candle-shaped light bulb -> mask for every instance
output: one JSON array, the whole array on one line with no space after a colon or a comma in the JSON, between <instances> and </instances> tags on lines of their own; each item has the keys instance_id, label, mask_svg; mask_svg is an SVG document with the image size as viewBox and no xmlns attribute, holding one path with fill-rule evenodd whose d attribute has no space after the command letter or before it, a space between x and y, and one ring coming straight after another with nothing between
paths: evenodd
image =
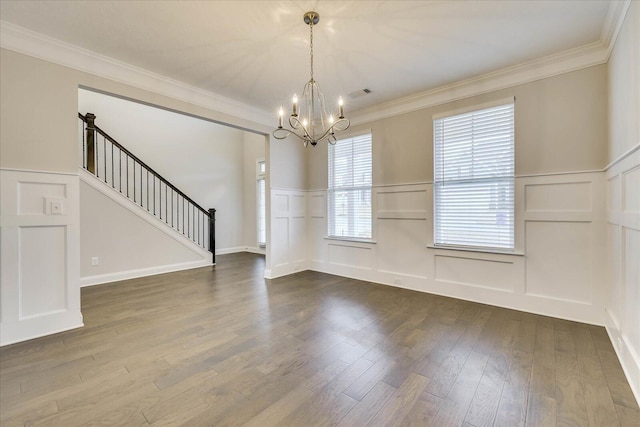
<instances>
[{"instance_id":1,"label":"candle-shaped light bulb","mask_svg":"<svg viewBox=\"0 0 640 427\"><path fill-rule=\"evenodd\" d=\"M283 126L283 118L284 112L282 107L280 107L279 112L278 124L278 128L282 128Z\"/></svg>"},{"instance_id":2,"label":"candle-shaped light bulb","mask_svg":"<svg viewBox=\"0 0 640 427\"><path fill-rule=\"evenodd\" d=\"M307 119L303 119L302 123L304 127L306 127L308 123Z\"/></svg>"},{"instance_id":3,"label":"candle-shaped light bulb","mask_svg":"<svg viewBox=\"0 0 640 427\"><path fill-rule=\"evenodd\" d=\"M296 94L294 94L293 99L293 105L292 112L292 116L296 117L297 115L297 110L298 98Z\"/></svg>"},{"instance_id":4,"label":"candle-shaped light bulb","mask_svg":"<svg viewBox=\"0 0 640 427\"><path fill-rule=\"evenodd\" d=\"M331 115L329 115L328 121L330 125L333 124L334 120L333 116Z\"/></svg>"},{"instance_id":5,"label":"candle-shaped light bulb","mask_svg":"<svg viewBox=\"0 0 640 427\"><path fill-rule=\"evenodd\" d=\"M339 107L339 118L342 119L344 118L344 109L343 104L344 104L342 96L341 98L340 96L338 101Z\"/></svg>"}]
</instances>

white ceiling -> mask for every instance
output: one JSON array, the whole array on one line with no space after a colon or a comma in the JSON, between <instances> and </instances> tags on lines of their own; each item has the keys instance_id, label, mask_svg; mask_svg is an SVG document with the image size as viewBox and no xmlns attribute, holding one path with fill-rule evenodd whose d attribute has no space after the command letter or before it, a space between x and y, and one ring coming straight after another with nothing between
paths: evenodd
<instances>
[{"instance_id":1,"label":"white ceiling","mask_svg":"<svg viewBox=\"0 0 640 427\"><path fill-rule=\"evenodd\" d=\"M314 29L315 77L322 86L328 101L364 88L370 89L373 93L354 99L346 98L347 109L356 110L600 41L609 11L610 1L241 1L15 1L1 0L0 19L19 26L267 111L274 111L282 104L288 105L292 93L300 93L309 76L308 28L301 19L305 11L314 10L321 14L320 23Z\"/></svg>"}]
</instances>

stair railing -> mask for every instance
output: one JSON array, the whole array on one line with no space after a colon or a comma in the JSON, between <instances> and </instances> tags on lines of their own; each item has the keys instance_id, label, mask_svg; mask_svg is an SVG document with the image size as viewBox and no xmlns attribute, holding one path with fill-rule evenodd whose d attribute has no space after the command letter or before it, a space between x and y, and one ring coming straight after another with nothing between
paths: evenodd
<instances>
[{"instance_id":1,"label":"stair railing","mask_svg":"<svg viewBox=\"0 0 640 427\"><path fill-rule=\"evenodd\" d=\"M215 263L215 209L206 210L106 133L95 124L96 115L89 113L84 115L77 113L82 127L82 167L105 183L192 241L213 254L213 263Z\"/></svg>"}]
</instances>

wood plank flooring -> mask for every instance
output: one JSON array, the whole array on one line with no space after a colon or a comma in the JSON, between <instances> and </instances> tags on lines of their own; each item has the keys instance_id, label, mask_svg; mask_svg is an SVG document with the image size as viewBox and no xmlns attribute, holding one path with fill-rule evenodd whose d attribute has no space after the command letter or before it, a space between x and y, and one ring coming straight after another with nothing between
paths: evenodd
<instances>
[{"instance_id":1,"label":"wood plank flooring","mask_svg":"<svg viewBox=\"0 0 640 427\"><path fill-rule=\"evenodd\" d=\"M5 427L16 426L168 425L173 426L467 426L640 426L640 412L613 349L603 328L307 271L272 281L263 279L264 258L249 253L219 256L216 266L91 287L82 290L84 328L1 348L0 353L0 424Z\"/></svg>"}]
</instances>

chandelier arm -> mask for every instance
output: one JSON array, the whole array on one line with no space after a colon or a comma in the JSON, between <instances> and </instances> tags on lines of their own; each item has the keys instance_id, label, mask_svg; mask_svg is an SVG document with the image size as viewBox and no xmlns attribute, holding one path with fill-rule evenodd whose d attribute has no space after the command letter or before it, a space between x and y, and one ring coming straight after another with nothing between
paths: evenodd
<instances>
[{"instance_id":1,"label":"chandelier arm","mask_svg":"<svg viewBox=\"0 0 640 427\"><path fill-rule=\"evenodd\" d=\"M350 122L348 119L344 118L342 118L333 123L330 129L334 129L336 131L342 131L347 130L350 126ZM346 124L346 126L344 128L337 126L339 124Z\"/></svg>"},{"instance_id":2,"label":"chandelier arm","mask_svg":"<svg viewBox=\"0 0 640 427\"><path fill-rule=\"evenodd\" d=\"M275 129L272 133L272 136L277 139L280 140L284 139L291 135L293 135L300 139L304 142L306 143L310 141L309 139L305 137L300 135L296 132L292 130L284 128L277 128L279 129ZM284 132L287 134L283 136L280 136L276 135L276 132Z\"/></svg>"},{"instance_id":3,"label":"chandelier arm","mask_svg":"<svg viewBox=\"0 0 640 427\"><path fill-rule=\"evenodd\" d=\"M316 141L320 141L322 140L330 134L333 135L334 131L339 129L334 129L338 123L345 122L348 124L345 128L338 130L347 130L350 125L350 124L349 120L345 119L341 119L332 124L332 126L327 129Z\"/></svg>"},{"instance_id":4,"label":"chandelier arm","mask_svg":"<svg viewBox=\"0 0 640 427\"><path fill-rule=\"evenodd\" d=\"M303 130L305 135L311 139L309 133L307 129L297 116L290 116L289 119L289 123L292 129L301 129Z\"/></svg>"}]
</instances>

